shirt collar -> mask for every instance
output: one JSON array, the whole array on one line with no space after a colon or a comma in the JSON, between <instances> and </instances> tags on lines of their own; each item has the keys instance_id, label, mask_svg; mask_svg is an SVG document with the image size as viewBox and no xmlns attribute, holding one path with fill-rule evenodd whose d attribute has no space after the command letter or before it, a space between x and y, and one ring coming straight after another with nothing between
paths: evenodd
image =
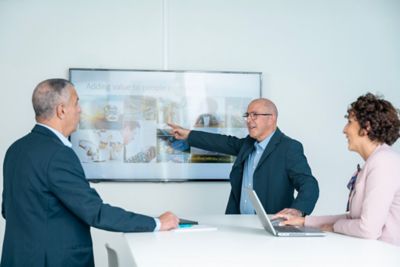
<instances>
[{"instance_id":1,"label":"shirt collar","mask_svg":"<svg viewBox=\"0 0 400 267\"><path fill-rule=\"evenodd\" d=\"M44 127L48 129L54 133L60 140L64 145L70 147L70 148L72 147L72 143L61 133L55 129L45 124L39 123L36 124Z\"/></svg>"},{"instance_id":2,"label":"shirt collar","mask_svg":"<svg viewBox=\"0 0 400 267\"><path fill-rule=\"evenodd\" d=\"M271 134L262 141L260 142L255 142L254 145L256 148L256 150L259 146L262 150L266 150L265 149L275 132L274 130Z\"/></svg>"}]
</instances>

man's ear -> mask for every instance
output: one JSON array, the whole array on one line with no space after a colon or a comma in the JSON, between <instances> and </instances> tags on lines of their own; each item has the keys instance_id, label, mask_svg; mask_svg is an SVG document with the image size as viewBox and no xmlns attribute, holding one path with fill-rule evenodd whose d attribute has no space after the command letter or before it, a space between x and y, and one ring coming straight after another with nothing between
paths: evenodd
<instances>
[{"instance_id":1,"label":"man's ear","mask_svg":"<svg viewBox=\"0 0 400 267\"><path fill-rule=\"evenodd\" d=\"M65 114L64 105L60 104L58 106L57 104L56 111L56 116L60 119L62 120L64 118Z\"/></svg>"}]
</instances>

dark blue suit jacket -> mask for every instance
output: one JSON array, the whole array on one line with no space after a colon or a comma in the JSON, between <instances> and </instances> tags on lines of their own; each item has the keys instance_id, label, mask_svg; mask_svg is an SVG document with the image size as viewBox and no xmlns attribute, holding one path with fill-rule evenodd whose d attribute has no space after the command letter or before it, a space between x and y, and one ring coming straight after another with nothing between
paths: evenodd
<instances>
[{"instance_id":1,"label":"dark blue suit jacket","mask_svg":"<svg viewBox=\"0 0 400 267\"><path fill-rule=\"evenodd\" d=\"M319 195L319 190L317 181L312 175L310 168L305 157L301 143L286 136L277 128L275 132L263 153L253 175L253 187L268 214L273 214L285 208L294 208L299 210L306 214L310 214L314 208ZM227 214L240 214L240 202L242 182L245 161L253 150L255 140L249 136L241 139L235 137L223 135L207 133L198 131L191 131L188 139L189 145L208 150L233 155L237 157L233 165L230 175L231 191L226 211ZM294 190L297 190L298 194L294 199Z\"/></svg>"},{"instance_id":2,"label":"dark blue suit jacket","mask_svg":"<svg viewBox=\"0 0 400 267\"><path fill-rule=\"evenodd\" d=\"M90 226L111 231L131 232L142 231L153 231L155 227L154 218L130 212L103 203L96 191L89 186L79 160L73 150L62 143L54 133L42 126L36 125L29 134L15 142L8 150L5 157L3 169L4 185L3 191L2 214L6 221L6 225L1 262L1 266L94 266Z\"/></svg>"}]
</instances>

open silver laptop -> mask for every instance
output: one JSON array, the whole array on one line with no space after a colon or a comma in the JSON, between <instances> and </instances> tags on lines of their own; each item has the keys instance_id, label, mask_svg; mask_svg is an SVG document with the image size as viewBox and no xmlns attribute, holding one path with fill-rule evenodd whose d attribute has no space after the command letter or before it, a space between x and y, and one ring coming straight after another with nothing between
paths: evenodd
<instances>
[{"instance_id":1,"label":"open silver laptop","mask_svg":"<svg viewBox=\"0 0 400 267\"><path fill-rule=\"evenodd\" d=\"M250 198L252 204L255 209L258 216L265 230L275 236L297 237L312 236L324 236L325 233L316 228L309 227L285 226L274 225L269 218L264 209L256 193L253 189L247 188L246 190Z\"/></svg>"}]
</instances>

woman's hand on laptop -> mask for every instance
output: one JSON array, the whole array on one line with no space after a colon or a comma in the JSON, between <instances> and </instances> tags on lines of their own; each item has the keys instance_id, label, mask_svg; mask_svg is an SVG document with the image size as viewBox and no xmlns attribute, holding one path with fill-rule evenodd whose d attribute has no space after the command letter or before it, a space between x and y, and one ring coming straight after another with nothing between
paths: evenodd
<instances>
[{"instance_id":1,"label":"woman's hand on laptop","mask_svg":"<svg viewBox=\"0 0 400 267\"><path fill-rule=\"evenodd\" d=\"M285 220L279 223L281 224L278 225L282 226L287 225L300 226L304 226L305 220L305 218L303 217L288 215L282 215Z\"/></svg>"},{"instance_id":2,"label":"woman's hand on laptop","mask_svg":"<svg viewBox=\"0 0 400 267\"><path fill-rule=\"evenodd\" d=\"M320 227L320 228L322 231L329 232L334 232L333 225L334 224L325 224Z\"/></svg>"}]
</instances>

